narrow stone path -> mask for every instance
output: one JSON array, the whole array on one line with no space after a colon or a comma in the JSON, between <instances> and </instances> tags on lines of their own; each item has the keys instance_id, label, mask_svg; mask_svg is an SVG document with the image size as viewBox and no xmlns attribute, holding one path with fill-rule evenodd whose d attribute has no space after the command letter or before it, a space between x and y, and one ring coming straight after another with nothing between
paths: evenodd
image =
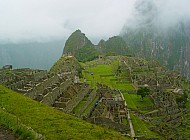
<instances>
[{"instance_id":1,"label":"narrow stone path","mask_svg":"<svg viewBox=\"0 0 190 140\"><path fill-rule=\"evenodd\" d=\"M132 121L130 115L130 111L131 110L127 109L127 116L129 124L130 130L130 136L135 140L137 140L133 126ZM126 103L124 103L126 108L127 108L127 104L125 99L121 91L119 91L122 98L125 102Z\"/></svg>"},{"instance_id":2,"label":"narrow stone path","mask_svg":"<svg viewBox=\"0 0 190 140\"><path fill-rule=\"evenodd\" d=\"M130 115L130 111L128 110L127 109L127 114L130 128L131 133L131 137L135 139L136 140L138 139L136 138L135 137L135 133L131 119Z\"/></svg>"}]
</instances>

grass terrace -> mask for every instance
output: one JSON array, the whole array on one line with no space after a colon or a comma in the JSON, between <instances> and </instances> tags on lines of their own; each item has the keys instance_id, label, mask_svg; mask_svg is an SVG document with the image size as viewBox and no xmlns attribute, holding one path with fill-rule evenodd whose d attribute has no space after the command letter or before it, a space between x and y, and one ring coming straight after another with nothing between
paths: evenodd
<instances>
[{"instance_id":1,"label":"grass terrace","mask_svg":"<svg viewBox=\"0 0 190 140\"><path fill-rule=\"evenodd\" d=\"M141 97L136 94L129 94L126 92L124 92L123 95L128 105L128 108L133 110L137 110L141 112L141 113L145 113L151 111L151 110L145 108L150 108L154 106L153 102L152 101L149 97L145 97L142 101ZM141 110L142 109L144 110Z\"/></svg>"},{"instance_id":2,"label":"grass terrace","mask_svg":"<svg viewBox=\"0 0 190 140\"><path fill-rule=\"evenodd\" d=\"M83 71L84 78L85 76L87 80L87 83L91 85L92 88L94 88L96 87L96 83L101 83L106 85L110 87L111 88L123 90L134 90L134 88L132 84L128 81L120 82L116 81L118 80L116 79L120 77L115 77L113 70L114 69L113 66L115 65L100 64L102 65L96 65L93 67L86 67L86 69L87 70ZM92 63L94 64L93 61ZM84 64L83 65L84 67Z\"/></svg>"},{"instance_id":3,"label":"grass terrace","mask_svg":"<svg viewBox=\"0 0 190 140\"><path fill-rule=\"evenodd\" d=\"M30 99L8 89L1 86L0 87L0 124L14 131L18 135L23 139L30 136L30 139L34 139L34 135L27 130L21 126L31 127L37 133L42 135L46 140L77 139L85 139L89 140L90 139L96 140L103 139L101 140L107 139L111 139L115 140L116 139L120 140L125 139L129 139L122 136L116 132L112 130L94 125L86 122L80 119L64 113L60 111L53 109L53 108ZM22 136L28 135L25 137L21 137Z\"/></svg>"},{"instance_id":4,"label":"grass terrace","mask_svg":"<svg viewBox=\"0 0 190 140\"><path fill-rule=\"evenodd\" d=\"M161 136L154 132L149 129L148 126L152 126L146 122L145 122L141 120L136 116L131 113L131 117L133 124L133 125L135 132L136 136L143 137L147 139L149 138L151 139L155 138L159 139L163 139Z\"/></svg>"}]
</instances>

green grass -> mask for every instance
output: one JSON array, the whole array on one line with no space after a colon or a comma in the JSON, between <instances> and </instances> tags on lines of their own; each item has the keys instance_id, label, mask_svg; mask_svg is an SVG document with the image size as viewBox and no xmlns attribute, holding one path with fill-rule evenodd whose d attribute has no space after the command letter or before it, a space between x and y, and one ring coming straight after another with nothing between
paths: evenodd
<instances>
[{"instance_id":1,"label":"green grass","mask_svg":"<svg viewBox=\"0 0 190 140\"><path fill-rule=\"evenodd\" d=\"M91 85L91 87L96 87L96 83L99 82L97 83L102 83L111 87L112 85L112 83L110 81L111 78L113 78L113 76L109 76L103 77L99 75L109 75L113 74L112 71L112 67L108 65L98 65L95 67L90 68L86 69L90 72L83 72L83 74L86 78L87 79L87 83ZM90 74L93 73L93 75Z\"/></svg>"},{"instance_id":2,"label":"green grass","mask_svg":"<svg viewBox=\"0 0 190 140\"><path fill-rule=\"evenodd\" d=\"M117 79L117 78L121 78L119 79L122 80L122 78L127 78L126 74L122 76L122 74L120 77L116 77L110 74L113 74L113 69L114 69L112 65L97 65L91 68L86 67L86 69L89 71L85 73L83 73L86 77L88 83L93 87L95 87L97 82L100 83L104 84L110 87L111 88L122 90L135 90L135 89L132 84L128 80L126 83L126 80L122 83L123 82L119 83ZM152 110L145 109L141 110L142 108L151 107L154 105L152 101L149 97L145 97L143 101L142 101L141 97L136 95L137 94L129 94L126 92L124 92L123 95L127 103L129 109L131 109L139 112L144 113L151 111ZM140 130L141 133L138 134L143 135L147 138L158 138L158 134L155 133L149 130L147 126L149 125L140 120L137 116L133 116L132 121L134 124L135 130ZM94 73L92 74L94 75L90 75L90 72ZM103 76L106 75L108 76Z\"/></svg>"},{"instance_id":3,"label":"green grass","mask_svg":"<svg viewBox=\"0 0 190 140\"><path fill-rule=\"evenodd\" d=\"M113 76L113 66L111 65L102 64L91 68L87 68L88 72L84 72L83 70L83 75L86 77L87 81L88 84L91 85L92 88L96 87L96 83L98 83L96 82L104 84L110 87L111 88L123 90L134 90L134 88L131 83L124 83L116 84L117 80L112 80L117 78ZM90 74L93 73L93 75ZM84 64L83 65L84 67Z\"/></svg>"},{"instance_id":4,"label":"green grass","mask_svg":"<svg viewBox=\"0 0 190 140\"><path fill-rule=\"evenodd\" d=\"M47 140L51 140L72 139L121 139L126 139L114 131L109 129L100 127L86 122L77 118L54 109L53 108L30 99L24 96L0 86L0 93L4 92L3 91L7 92L7 94L0 94L0 97L1 101L0 106L1 108L5 108L6 112L7 113L11 114L19 118L20 122L21 123L32 128L32 129L38 133L42 134L45 138ZM0 119L2 119L6 117L2 117L3 112L0 109ZM13 121L15 124L14 120Z\"/></svg>"},{"instance_id":5,"label":"green grass","mask_svg":"<svg viewBox=\"0 0 190 140\"><path fill-rule=\"evenodd\" d=\"M132 121L135 132L136 135L139 136L144 136L146 138L155 138L164 139L162 138L156 133L152 131L147 128L147 124L141 120L136 116L132 114L130 114Z\"/></svg>"},{"instance_id":6,"label":"green grass","mask_svg":"<svg viewBox=\"0 0 190 140\"><path fill-rule=\"evenodd\" d=\"M89 68L89 71L94 71L97 73L95 74L103 75L112 74L112 69L110 65L102 64L101 65L97 65L96 67Z\"/></svg>"},{"instance_id":7,"label":"green grass","mask_svg":"<svg viewBox=\"0 0 190 140\"><path fill-rule=\"evenodd\" d=\"M132 86L133 85L129 83L125 83L123 84L116 84L116 89L125 90L134 90L136 89Z\"/></svg>"},{"instance_id":8,"label":"green grass","mask_svg":"<svg viewBox=\"0 0 190 140\"><path fill-rule=\"evenodd\" d=\"M113 76L108 76L110 77L101 77L101 82L99 83L102 83L112 88L116 88L117 87L114 81L110 81L111 78L113 78Z\"/></svg>"},{"instance_id":9,"label":"green grass","mask_svg":"<svg viewBox=\"0 0 190 140\"><path fill-rule=\"evenodd\" d=\"M36 139L35 137L35 133L32 132L28 130L28 128L22 124L20 122L17 117L7 112L1 108L0 109L0 127L1 127L12 130L14 134L18 137L19 137L20 140L26 140L26 139L30 140L34 140Z\"/></svg>"},{"instance_id":10,"label":"green grass","mask_svg":"<svg viewBox=\"0 0 190 140\"><path fill-rule=\"evenodd\" d=\"M87 107L84 111L83 114L84 116L89 113L91 108L94 104L95 100L96 100L100 97L96 96L92 101Z\"/></svg>"},{"instance_id":11,"label":"green grass","mask_svg":"<svg viewBox=\"0 0 190 140\"><path fill-rule=\"evenodd\" d=\"M123 124L128 125L129 125L128 120L129 119L125 118L123 120Z\"/></svg>"},{"instance_id":12,"label":"green grass","mask_svg":"<svg viewBox=\"0 0 190 140\"><path fill-rule=\"evenodd\" d=\"M81 108L82 106L83 108L83 105L87 102L83 100L81 101L80 102L73 110L74 115L75 114L79 112Z\"/></svg>"},{"instance_id":13,"label":"green grass","mask_svg":"<svg viewBox=\"0 0 190 140\"><path fill-rule=\"evenodd\" d=\"M142 100L140 96L137 96L137 94L129 94L132 100L138 109L139 108L149 107L154 105L150 98L148 96L146 97Z\"/></svg>"},{"instance_id":14,"label":"green grass","mask_svg":"<svg viewBox=\"0 0 190 140\"><path fill-rule=\"evenodd\" d=\"M149 97L145 97L143 101L141 98L141 97L136 94L129 94L125 92L124 91L123 95L127 103L129 109L137 110L142 113L145 113L150 111L152 110L147 109L146 111L146 109L142 111L141 108L152 107L154 105L152 101L151 101Z\"/></svg>"},{"instance_id":15,"label":"green grass","mask_svg":"<svg viewBox=\"0 0 190 140\"><path fill-rule=\"evenodd\" d=\"M123 93L123 95L125 99L129 109L137 110L137 108L131 97L128 93L124 92L126 93Z\"/></svg>"},{"instance_id":16,"label":"green grass","mask_svg":"<svg viewBox=\"0 0 190 140\"><path fill-rule=\"evenodd\" d=\"M190 86L188 82L184 80L181 80L180 82L185 89L188 90Z\"/></svg>"},{"instance_id":17,"label":"green grass","mask_svg":"<svg viewBox=\"0 0 190 140\"><path fill-rule=\"evenodd\" d=\"M189 136L190 132L190 101L187 101L186 106L186 112L183 116L183 120L184 124L179 127L178 128L179 135L185 136ZM190 93L188 96L190 97ZM187 140L187 137L186 138Z\"/></svg>"}]
</instances>

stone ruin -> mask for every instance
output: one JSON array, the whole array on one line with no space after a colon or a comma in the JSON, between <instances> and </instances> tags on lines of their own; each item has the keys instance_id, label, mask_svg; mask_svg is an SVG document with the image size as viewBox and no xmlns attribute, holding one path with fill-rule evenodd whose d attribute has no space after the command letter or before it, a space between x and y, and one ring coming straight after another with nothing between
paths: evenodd
<instances>
[{"instance_id":1,"label":"stone ruin","mask_svg":"<svg viewBox=\"0 0 190 140\"><path fill-rule=\"evenodd\" d=\"M79 67L75 65L76 61L71 56L62 57L61 66L60 65L53 71L48 72L44 70L34 70L26 68L20 69L14 69L12 70L4 69L0 71L0 84L1 84L30 98L53 107L67 113L69 113L81 118L88 118L96 103L100 99L99 95L95 89L90 89L89 85L85 83L80 83L79 75L78 71ZM85 99L85 102L81 108L79 108L78 112L74 112L75 108Z\"/></svg>"},{"instance_id":2,"label":"stone ruin","mask_svg":"<svg viewBox=\"0 0 190 140\"><path fill-rule=\"evenodd\" d=\"M124 103L125 103L120 94L118 91L113 91L108 87L104 85L100 84L98 84L98 92L100 96L99 100L96 104L89 117L87 120L93 123L104 125L105 125L111 128L115 129L120 132L125 133L127 132L125 131L129 131L129 127L128 124L124 123L124 119L128 118L127 117L127 109Z\"/></svg>"},{"instance_id":3,"label":"stone ruin","mask_svg":"<svg viewBox=\"0 0 190 140\"><path fill-rule=\"evenodd\" d=\"M151 92L150 98L151 98L154 104L154 110L144 114L140 114L138 113L140 117L145 119L146 120L154 122L159 122L161 121L166 123L172 127L177 127L182 124L183 119L182 118L182 113L183 115L182 109L180 109L176 101L176 97L181 94L182 96L183 92L183 85L180 84L181 77L177 72L169 71L168 71L164 68L160 66L160 64L153 61L147 62L149 61L142 60L138 58L128 57L123 57L122 62L122 68L121 69L122 71L127 70L130 78L131 78L131 81L136 88L144 86L148 86ZM161 127L158 131L158 128L154 128L156 131L161 132L163 128ZM160 116L160 118L156 119L154 117L156 116Z\"/></svg>"},{"instance_id":4,"label":"stone ruin","mask_svg":"<svg viewBox=\"0 0 190 140\"><path fill-rule=\"evenodd\" d=\"M129 124L124 121L127 116L127 110L124 101L118 91L115 91L104 85L98 84L98 89L91 89L86 83L80 82L79 75L79 67L71 56L66 56L57 67L54 71L48 72L44 70L20 69L2 69L0 72L0 84L5 86L22 94L40 102L46 104L62 111L84 119L90 122L107 126L113 128L122 133L129 131ZM154 103L154 110L144 114L139 114L140 117L153 122L160 122L158 121L166 122L175 128L180 125L182 121L182 110L178 106L176 102L176 95L183 94L183 87L179 81L181 78L178 73L167 71L158 64L153 62L148 62L138 58L128 57L123 57L121 61L119 73L120 74L127 70L127 80L130 80L136 88L147 85L151 92L150 96ZM151 129L159 132L164 131L162 127L158 128L154 128ZM101 64L103 63L99 60L93 65ZM115 58L109 57L110 64ZM76 108L83 102L82 106L76 111ZM155 116L161 116L161 119L154 119ZM103 64L109 64L106 60Z\"/></svg>"},{"instance_id":5,"label":"stone ruin","mask_svg":"<svg viewBox=\"0 0 190 140\"><path fill-rule=\"evenodd\" d=\"M90 122L101 124L115 129L126 134L126 130L130 130L129 129L128 125L123 123L123 121L126 117L126 109L124 105L124 102L119 93L108 88L107 86L99 84L98 86L98 90L94 89L90 89L90 87L85 83L80 83L78 76L76 73L77 70L71 65L69 63L65 63L65 67L62 65L57 73L50 73L46 71L42 70L22 69L18 69L8 70L1 71L0 79L1 79L0 83L7 87L35 100L53 107L64 112L71 114L84 119ZM82 102L86 102L77 110L79 111L74 112L75 108Z\"/></svg>"},{"instance_id":6,"label":"stone ruin","mask_svg":"<svg viewBox=\"0 0 190 140\"><path fill-rule=\"evenodd\" d=\"M11 70L12 69L12 65L6 65L1 68L4 70Z\"/></svg>"}]
</instances>

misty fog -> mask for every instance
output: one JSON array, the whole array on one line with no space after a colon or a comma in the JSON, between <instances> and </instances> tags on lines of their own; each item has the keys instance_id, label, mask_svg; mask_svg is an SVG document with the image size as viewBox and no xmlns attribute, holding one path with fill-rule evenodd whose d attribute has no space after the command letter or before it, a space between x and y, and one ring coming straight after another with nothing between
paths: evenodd
<instances>
[{"instance_id":1,"label":"misty fog","mask_svg":"<svg viewBox=\"0 0 190 140\"><path fill-rule=\"evenodd\" d=\"M1 20L0 25L0 67L6 64L13 64L13 67L25 67L47 69L61 56L64 45L64 41L55 41L58 40L66 40L71 33L78 29L82 30L91 41L96 45L100 39L107 39L112 36L120 34L123 27L138 28L142 26L149 26L149 24L156 26L159 29L163 29L165 30L181 21L188 21L190 16L190 0L118 0L120 1L112 0L95 0L97 1L89 0L80 0L76 1L72 0L58 0L54 1L48 0L31 0L33 1L19 0L15 1L11 0L0 0L0 16Z\"/></svg>"},{"instance_id":2,"label":"misty fog","mask_svg":"<svg viewBox=\"0 0 190 140\"><path fill-rule=\"evenodd\" d=\"M190 21L190 8L189 10L190 1L186 0L166 0L168 1L162 0L136 0L136 3L135 1L134 6L131 12L131 15L127 17L127 22L126 20L125 26L129 28L137 29L142 27L153 26L159 30L167 31L170 28L182 22L185 23Z\"/></svg>"},{"instance_id":3,"label":"misty fog","mask_svg":"<svg viewBox=\"0 0 190 140\"><path fill-rule=\"evenodd\" d=\"M39 43L35 42L31 43L23 43L15 44L11 43L5 44L0 44L0 68L4 66L5 65L9 64L13 65L13 68L23 68L42 69L48 69L59 59L62 54L64 41L51 41L53 42Z\"/></svg>"}]
</instances>

